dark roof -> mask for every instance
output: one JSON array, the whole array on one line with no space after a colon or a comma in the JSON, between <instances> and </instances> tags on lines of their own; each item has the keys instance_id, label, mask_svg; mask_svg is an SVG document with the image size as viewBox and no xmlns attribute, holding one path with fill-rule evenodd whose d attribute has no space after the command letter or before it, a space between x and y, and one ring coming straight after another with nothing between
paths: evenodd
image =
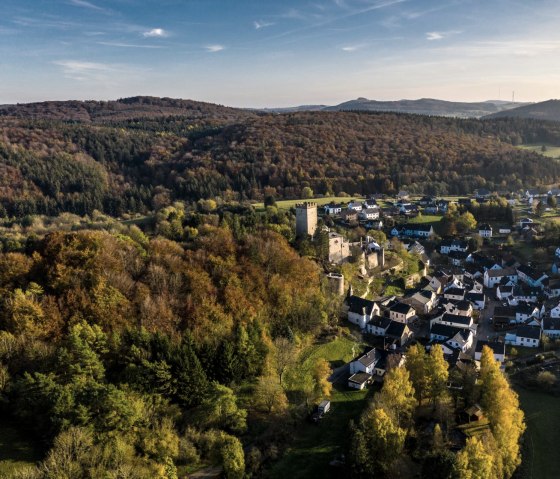
<instances>
[{"instance_id":1,"label":"dark roof","mask_svg":"<svg viewBox=\"0 0 560 479\"><path fill-rule=\"evenodd\" d=\"M516 270L520 271L530 278L536 281L537 280L541 278L544 274L545 273L539 272L533 268L527 265L520 265Z\"/></svg>"},{"instance_id":2,"label":"dark roof","mask_svg":"<svg viewBox=\"0 0 560 479\"><path fill-rule=\"evenodd\" d=\"M356 360L360 362L360 363L367 367L367 366L374 365L379 359L381 350L379 350L375 348L373 348L368 352L363 355Z\"/></svg>"},{"instance_id":3,"label":"dark roof","mask_svg":"<svg viewBox=\"0 0 560 479\"><path fill-rule=\"evenodd\" d=\"M533 305L532 305L525 302L520 302L516 307L516 312L523 314L532 314L537 306Z\"/></svg>"},{"instance_id":4,"label":"dark roof","mask_svg":"<svg viewBox=\"0 0 560 479\"><path fill-rule=\"evenodd\" d=\"M556 318L546 317L543 322L543 329L546 330L560 330L560 318Z\"/></svg>"},{"instance_id":5,"label":"dark roof","mask_svg":"<svg viewBox=\"0 0 560 479\"><path fill-rule=\"evenodd\" d=\"M479 230L488 231L492 231L492 228L489 224L485 223L481 225L480 224Z\"/></svg>"},{"instance_id":6,"label":"dark roof","mask_svg":"<svg viewBox=\"0 0 560 479\"><path fill-rule=\"evenodd\" d=\"M513 307L509 306L496 306L494 309L494 316L497 317L497 316L502 317L515 317L515 310Z\"/></svg>"},{"instance_id":7,"label":"dark roof","mask_svg":"<svg viewBox=\"0 0 560 479\"><path fill-rule=\"evenodd\" d=\"M446 294L452 295L463 296L464 298L465 291L464 289L456 287L452 287L444 291L444 295L448 295Z\"/></svg>"},{"instance_id":8,"label":"dark roof","mask_svg":"<svg viewBox=\"0 0 560 479\"><path fill-rule=\"evenodd\" d=\"M541 331L539 327L533 326L521 326L517 328L517 336L520 337L528 338L533 339L540 339L541 333Z\"/></svg>"},{"instance_id":9,"label":"dark roof","mask_svg":"<svg viewBox=\"0 0 560 479\"><path fill-rule=\"evenodd\" d=\"M485 345L489 347L495 354L505 354L505 343L492 341L478 340L476 345L475 352L482 352L482 350Z\"/></svg>"},{"instance_id":10,"label":"dark roof","mask_svg":"<svg viewBox=\"0 0 560 479\"><path fill-rule=\"evenodd\" d=\"M448 256L453 259L457 259L462 260L466 259L469 255L469 253L465 251L459 251L453 250L449 252Z\"/></svg>"},{"instance_id":11,"label":"dark roof","mask_svg":"<svg viewBox=\"0 0 560 479\"><path fill-rule=\"evenodd\" d=\"M350 296L347 300L350 312L358 314L363 314L364 307L366 314L370 315L376 302L362 298L358 296Z\"/></svg>"},{"instance_id":12,"label":"dark roof","mask_svg":"<svg viewBox=\"0 0 560 479\"><path fill-rule=\"evenodd\" d=\"M434 323L431 328L430 333L436 335L441 336L447 338L451 338L461 331L466 328L460 328L452 326L444 325L440 323Z\"/></svg>"},{"instance_id":13,"label":"dark roof","mask_svg":"<svg viewBox=\"0 0 560 479\"><path fill-rule=\"evenodd\" d=\"M389 308L391 309L389 310L402 314L408 314L413 308L409 305L404 303L398 302Z\"/></svg>"},{"instance_id":14,"label":"dark roof","mask_svg":"<svg viewBox=\"0 0 560 479\"><path fill-rule=\"evenodd\" d=\"M367 323L386 330L389 325L391 321L388 317L382 316L375 316Z\"/></svg>"},{"instance_id":15,"label":"dark roof","mask_svg":"<svg viewBox=\"0 0 560 479\"><path fill-rule=\"evenodd\" d=\"M395 321L391 321L386 331L386 336L387 336L395 338L401 338L405 332L407 325L403 323Z\"/></svg>"},{"instance_id":16,"label":"dark roof","mask_svg":"<svg viewBox=\"0 0 560 479\"><path fill-rule=\"evenodd\" d=\"M462 300L455 303L455 304L458 309L463 311L467 311L471 306L470 302L465 300Z\"/></svg>"},{"instance_id":17,"label":"dark roof","mask_svg":"<svg viewBox=\"0 0 560 479\"><path fill-rule=\"evenodd\" d=\"M433 228L431 224L427 224L423 223L424 224L408 224L406 228L407 229L409 229L413 231L422 231L424 232L429 231Z\"/></svg>"},{"instance_id":18,"label":"dark roof","mask_svg":"<svg viewBox=\"0 0 560 479\"><path fill-rule=\"evenodd\" d=\"M442 321L455 323L458 324L462 324L468 327L471 323L472 322L472 318L465 316L461 315L457 315L448 313L444 313L442 317Z\"/></svg>"},{"instance_id":19,"label":"dark roof","mask_svg":"<svg viewBox=\"0 0 560 479\"><path fill-rule=\"evenodd\" d=\"M484 293L480 293L470 292L466 294L465 298L470 301L474 302L481 301L485 300L485 296Z\"/></svg>"},{"instance_id":20,"label":"dark roof","mask_svg":"<svg viewBox=\"0 0 560 479\"><path fill-rule=\"evenodd\" d=\"M363 372L358 372L349 377L348 381L357 384L361 385L365 383L370 380L372 376L370 374Z\"/></svg>"}]
</instances>

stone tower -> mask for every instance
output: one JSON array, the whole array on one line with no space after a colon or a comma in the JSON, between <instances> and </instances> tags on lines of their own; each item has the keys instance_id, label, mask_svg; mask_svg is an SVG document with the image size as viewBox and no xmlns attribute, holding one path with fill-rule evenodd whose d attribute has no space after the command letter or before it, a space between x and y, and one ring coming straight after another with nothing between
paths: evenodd
<instances>
[{"instance_id":1,"label":"stone tower","mask_svg":"<svg viewBox=\"0 0 560 479\"><path fill-rule=\"evenodd\" d=\"M296 204L296 237L300 237L313 236L317 227L317 203L305 202L304 203Z\"/></svg>"}]
</instances>

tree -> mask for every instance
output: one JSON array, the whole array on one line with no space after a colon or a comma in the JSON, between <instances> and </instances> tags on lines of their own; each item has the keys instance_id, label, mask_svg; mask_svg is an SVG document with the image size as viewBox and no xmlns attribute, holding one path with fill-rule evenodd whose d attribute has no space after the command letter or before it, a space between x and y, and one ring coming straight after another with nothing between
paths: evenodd
<instances>
[{"instance_id":1,"label":"tree","mask_svg":"<svg viewBox=\"0 0 560 479\"><path fill-rule=\"evenodd\" d=\"M477 227L477 222L475 218L471 212L467 211L459 216L457 220L457 229L459 233L465 233L473 230Z\"/></svg>"},{"instance_id":2,"label":"tree","mask_svg":"<svg viewBox=\"0 0 560 479\"><path fill-rule=\"evenodd\" d=\"M449 364L445 361L442 348L439 344L435 344L431 349L426 364L426 371L428 386L428 394L434 403L447 392L448 372Z\"/></svg>"},{"instance_id":3,"label":"tree","mask_svg":"<svg viewBox=\"0 0 560 479\"><path fill-rule=\"evenodd\" d=\"M493 456L486 451L482 442L477 437L467 438L466 447L457 454L457 469L461 479L498 479L493 472Z\"/></svg>"},{"instance_id":4,"label":"tree","mask_svg":"<svg viewBox=\"0 0 560 479\"><path fill-rule=\"evenodd\" d=\"M254 405L257 409L265 411L269 413L282 413L287 409L288 403L286 395L277 377L271 375L260 377L253 393L253 401Z\"/></svg>"},{"instance_id":5,"label":"tree","mask_svg":"<svg viewBox=\"0 0 560 479\"><path fill-rule=\"evenodd\" d=\"M383 387L377 398L379 405L387 411L393 411L398 425L404 428L408 428L411 424L412 415L416 405L415 392L411 381L409 372L404 368L397 367L392 369L385 375Z\"/></svg>"},{"instance_id":6,"label":"tree","mask_svg":"<svg viewBox=\"0 0 560 479\"><path fill-rule=\"evenodd\" d=\"M426 396L428 385L426 373L426 352L422 345L418 343L410 347L407 354L407 358L405 364L405 368L409 371L410 377L415 393L417 400L421 403L422 399Z\"/></svg>"},{"instance_id":7,"label":"tree","mask_svg":"<svg viewBox=\"0 0 560 479\"><path fill-rule=\"evenodd\" d=\"M285 337L279 337L274 340L273 358L274 368L278 375L280 385L284 387L283 381L284 375L288 368L295 364L299 352L297 346L289 339Z\"/></svg>"},{"instance_id":8,"label":"tree","mask_svg":"<svg viewBox=\"0 0 560 479\"><path fill-rule=\"evenodd\" d=\"M505 477L510 478L521 462L519 441L525 429L523 410L520 409L517 395L511 388L498 363L495 359L491 349L485 346L482 351L480 375L481 385L481 404L490 423L492 433L496 442L498 453L497 458L503 467Z\"/></svg>"},{"instance_id":9,"label":"tree","mask_svg":"<svg viewBox=\"0 0 560 479\"><path fill-rule=\"evenodd\" d=\"M301 192L302 198L307 199L313 198L313 190L309 187L307 186L301 189L303 190Z\"/></svg>"},{"instance_id":10,"label":"tree","mask_svg":"<svg viewBox=\"0 0 560 479\"><path fill-rule=\"evenodd\" d=\"M553 209L557 207L557 200L556 196L552 195L549 195L547 198L547 204L550 208L554 208Z\"/></svg>"},{"instance_id":11,"label":"tree","mask_svg":"<svg viewBox=\"0 0 560 479\"><path fill-rule=\"evenodd\" d=\"M224 434L222 439L223 443L221 447L221 453L224 472L227 479L241 479L244 477L245 467L245 459L242 445L240 440L233 436L226 435Z\"/></svg>"},{"instance_id":12,"label":"tree","mask_svg":"<svg viewBox=\"0 0 560 479\"><path fill-rule=\"evenodd\" d=\"M537 376L537 381L539 385L545 389L550 389L556 383L557 379L555 375L551 372L547 371L541 371Z\"/></svg>"},{"instance_id":13,"label":"tree","mask_svg":"<svg viewBox=\"0 0 560 479\"><path fill-rule=\"evenodd\" d=\"M213 427L226 430L236 434L243 433L247 427L246 419L247 415L247 411L238 407L237 403L237 399L233 391L229 388L218 383L214 382L209 389L209 391L201 406L198 416L200 419L197 423L202 424L209 428Z\"/></svg>"},{"instance_id":14,"label":"tree","mask_svg":"<svg viewBox=\"0 0 560 479\"><path fill-rule=\"evenodd\" d=\"M544 203L542 202L544 201L538 201L535 207L535 214L539 217L541 217L544 213L546 208Z\"/></svg>"}]
</instances>

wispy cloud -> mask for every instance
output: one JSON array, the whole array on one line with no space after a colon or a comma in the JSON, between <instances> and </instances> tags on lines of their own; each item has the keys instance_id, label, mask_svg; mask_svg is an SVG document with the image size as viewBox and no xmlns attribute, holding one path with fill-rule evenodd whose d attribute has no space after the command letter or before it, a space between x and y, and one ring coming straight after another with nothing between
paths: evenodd
<instances>
[{"instance_id":1,"label":"wispy cloud","mask_svg":"<svg viewBox=\"0 0 560 479\"><path fill-rule=\"evenodd\" d=\"M210 53L214 53L222 51L225 47L223 45L215 44L213 45L209 45L205 46L205 49Z\"/></svg>"},{"instance_id":2,"label":"wispy cloud","mask_svg":"<svg viewBox=\"0 0 560 479\"><path fill-rule=\"evenodd\" d=\"M157 45L147 45L135 44L116 42L98 42L96 43L100 45L109 46L127 48L134 48L155 49L160 49L164 47Z\"/></svg>"},{"instance_id":3,"label":"wispy cloud","mask_svg":"<svg viewBox=\"0 0 560 479\"><path fill-rule=\"evenodd\" d=\"M362 49L367 45L363 44L355 44L353 45L349 45L341 47L341 50L347 52L354 52Z\"/></svg>"},{"instance_id":4,"label":"wispy cloud","mask_svg":"<svg viewBox=\"0 0 560 479\"><path fill-rule=\"evenodd\" d=\"M427 32L426 35L426 39L429 41L438 41L443 39L451 35L456 35L462 33L459 31L433 31L431 32Z\"/></svg>"},{"instance_id":5,"label":"wispy cloud","mask_svg":"<svg viewBox=\"0 0 560 479\"><path fill-rule=\"evenodd\" d=\"M106 9L85 0L69 0L69 4L79 7L85 8L102 12L106 12L107 10Z\"/></svg>"},{"instance_id":6,"label":"wispy cloud","mask_svg":"<svg viewBox=\"0 0 560 479\"><path fill-rule=\"evenodd\" d=\"M142 33L143 36L147 38L167 37L169 35L167 31L161 28L154 28L149 30Z\"/></svg>"},{"instance_id":7,"label":"wispy cloud","mask_svg":"<svg viewBox=\"0 0 560 479\"><path fill-rule=\"evenodd\" d=\"M263 28L269 27L274 25L274 23L260 20L258 20L253 23L256 30L259 30Z\"/></svg>"},{"instance_id":8,"label":"wispy cloud","mask_svg":"<svg viewBox=\"0 0 560 479\"><path fill-rule=\"evenodd\" d=\"M79 81L94 80L101 80L105 79L107 74L114 69L108 64L71 60L58 60L51 63L62 68L64 76L67 78Z\"/></svg>"}]
</instances>

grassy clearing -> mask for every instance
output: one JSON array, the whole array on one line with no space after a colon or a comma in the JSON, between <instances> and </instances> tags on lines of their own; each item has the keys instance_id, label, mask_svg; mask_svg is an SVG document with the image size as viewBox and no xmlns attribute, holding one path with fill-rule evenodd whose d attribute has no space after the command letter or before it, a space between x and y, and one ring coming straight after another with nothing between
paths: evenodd
<instances>
[{"instance_id":1,"label":"grassy clearing","mask_svg":"<svg viewBox=\"0 0 560 479\"><path fill-rule=\"evenodd\" d=\"M286 200L276 201L277 206L279 210L288 210L291 208L295 207L296 204L306 201L313 202L320 206L333 202L338 203L348 203L353 199L362 201L366 198L355 196L357 197L330 197L318 198L306 199ZM253 205L255 209L260 210L264 210L264 203L255 203Z\"/></svg>"},{"instance_id":2,"label":"grassy clearing","mask_svg":"<svg viewBox=\"0 0 560 479\"><path fill-rule=\"evenodd\" d=\"M518 148L535 152L547 157L556 159L560 159L560 146L557 146L545 144L546 151L542 152L542 144L537 145L535 144L525 144L523 145L519 145Z\"/></svg>"},{"instance_id":3,"label":"grassy clearing","mask_svg":"<svg viewBox=\"0 0 560 479\"><path fill-rule=\"evenodd\" d=\"M0 424L0 478L8 477L8 475L26 466L30 466L41 459L41 458L33 444L27 440L17 429L11 426Z\"/></svg>"},{"instance_id":4,"label":"grassy clearing","mask_svg":"<svg viewBox=\"0 0 560 479\"><path fill-rule=\"evenodd\" d=\"M560 469L560 456L556 451L555 445L560 441L560 399L545 393L518 388L517 391L519 395L522 408L525 413L527 428L525 435L524 455L519 477L523 479L550 479L558 477Z\"/></svg>"},{"instance_id":5,"label":"grassy clearing","mask_svg":"<svg viewBox=\"0 0 560 479\"><path fill-rule=\"evenodd\" d=\"M305 421L298 426L296 438L285 454L272 468L268 473L266 477L282 479L287 478L293 479L313 477L332 478L339 477L340 470L329 466L329 462L344 451L344 447L347 443L348 423L353 419L357 419L367 402L367 396L373 392L368 390L360 391L348 390L344 380L333 387L331 398L331 410L319 423L315 424ZM341 337L327 343L311 346L305 353L305 359L302 367L311 367L316 359L325 358L335 368L343 365L352 359L353 355L361 352L363 345L349 337Z\"/></svg>"},{"instance_id":6,"label":"grassy clearing","mask_svg":"<svg viewBox=\"0 0 560 479\"><path fill-rule=\"evenodd\" d=\"M419 216L414 218L410 219L409 223L414 224L434 224L438 223L442 220L443 216L435 215L425 215L423 214Z\"/></svg>"},{"instance_id":7,"label":"grassy clearing","mask_svg":"<svg viewBox=\"0 0 560 479\"><path fill-rule=\"evenodd\" d=\"M350 420L357 419L367 402L368 395L372 394L372 390L356 391L347 390L345 386L336 386L331 397L331 410L318 424L304 423L298 429L298 436L291 447L280 461L276 463L266 477L281 479L287 478L292 479L315 477L320 477L324 479L341 477L341 471L328 465L338 454L344 453L344 446L348 441L348 425Z\"/></svg>"}]
</instances>

